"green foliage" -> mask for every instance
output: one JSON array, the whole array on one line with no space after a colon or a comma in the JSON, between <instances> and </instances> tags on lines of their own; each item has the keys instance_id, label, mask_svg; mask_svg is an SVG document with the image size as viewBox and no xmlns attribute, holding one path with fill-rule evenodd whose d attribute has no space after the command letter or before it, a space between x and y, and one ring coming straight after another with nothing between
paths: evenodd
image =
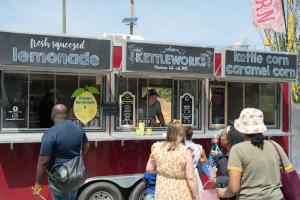
<instances>
[{"instance_id":1,"label":"green foliage","mask_svg":"<svg viewBox=\"0 0 300 200\"><path fill-rule=\"evenodd\" d=\"M171 96L172 92L171 88L158 88L157 90L158 94L168 102L171 102L172 94Z\"/></svg>"}]
</instances>

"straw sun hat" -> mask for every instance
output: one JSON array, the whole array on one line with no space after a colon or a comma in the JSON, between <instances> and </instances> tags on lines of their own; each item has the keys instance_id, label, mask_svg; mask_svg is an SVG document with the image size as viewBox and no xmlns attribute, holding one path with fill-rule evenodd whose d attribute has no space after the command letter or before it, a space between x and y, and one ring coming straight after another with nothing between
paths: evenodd
<instances>
[{"instance_id":1,"label":"straw sun hat","mask_svg":"<svg viewBox=\"0 0 300 200\"><path fill-rule=\"evenodd\" d=\"M264 118L263 113L261 110L253 108L246 108L241 111L240 116L239 118L235 120L234 125L235 128L240 132L244 134L253 134L262 133L266 131L267 129L264 123Z\"/></svg>"}]
</instances>

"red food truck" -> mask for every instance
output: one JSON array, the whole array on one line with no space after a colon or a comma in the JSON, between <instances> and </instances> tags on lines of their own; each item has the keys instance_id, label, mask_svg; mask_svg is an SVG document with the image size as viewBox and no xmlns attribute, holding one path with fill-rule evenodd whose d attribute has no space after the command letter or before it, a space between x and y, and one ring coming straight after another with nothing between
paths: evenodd
<instances>
[{"instance_id":1,"label":"red food truck","mask_svg":"<svg viewBox=\"0 0 300 200\"><path fill-rule=\"evenodd\" d=\"M152 143L165 138L165 126L151 116L149 110L142 109L142 101L148 98L147 93L148 89L155 89L158 93L162 111L166 124L174 118L180 119L182 123L193 127L194 140L202 145L208 154L210 146L210 140L215 132L237 118L241 110L246 107L255 107L263 110L268 131L264 135L278 141L289 154L290 116L290 91L289 82L296 79L297 71L297 56L293 54L232 49L227 49L217 54L214 48L203 46L130 40L132 36L123 36L126 38L85 38L62 35L50 35L4 32L0 32L0 92L1 96L0 113L0 199L52 199L45 176L40 196L34 198L31 191L35 181L36 168L42 134L53 124L49 119L49 113L54 103L62 103L70 107L70 120L76 120L72 110L73 101L71 97L73 91L80 87L94 86L99 90L100 94L95 95L98 107L96 117L84 127L92 148L85 159L88 172L88 179L80 189L78 196L79 200L116 199L143 199L144 186L142 180ZM141 132L136 128L141 122L145 124L147 131Z\"/></svg>"}]
</instances>

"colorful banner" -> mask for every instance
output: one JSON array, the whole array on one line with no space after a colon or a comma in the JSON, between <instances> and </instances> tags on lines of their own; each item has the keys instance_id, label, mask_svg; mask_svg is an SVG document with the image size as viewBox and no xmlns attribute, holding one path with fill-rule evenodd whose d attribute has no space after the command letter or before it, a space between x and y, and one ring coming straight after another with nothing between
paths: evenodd
<instances>
[{"instance_id":1,"label":"colorful banner","mask_svg":"<svg viewBox=\"0 0 300 200\"><path fill-rule=\"evenodd\" d=\"M253 17L253 23L255 27L262 29L272 30L276 32L282 33L286 33L284 18L284 15L281 0L251 0L251 5Z\"/></svg>"}]
</instances>

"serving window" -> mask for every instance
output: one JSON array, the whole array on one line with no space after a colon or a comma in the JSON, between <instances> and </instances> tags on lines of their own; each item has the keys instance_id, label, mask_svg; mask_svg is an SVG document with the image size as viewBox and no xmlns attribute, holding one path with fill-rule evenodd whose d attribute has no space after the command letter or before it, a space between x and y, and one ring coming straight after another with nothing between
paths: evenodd
<instances>
[{"instance_id":1,"label":"serving window","mask_svg":"<svg viewBox=\"0 0 300 200\"><path fill-rule=\"evenodd\" d=\"M81 75L73 74L73 75L61 73L57 74L32 72L7 71L3 71L1 75L1 81L2 85L1 89L2 93L1 98L2 105L1 110L1 124L2 130L29 130L49 128L53 125L51 118L52 107L57 103L61 103L67 106L69 110L69 119L76 121L72 108L73 106L74 99L71 98L73 91L79 87L85 88L89 86L96 87L101 93L94 96L97 101L98 110L95 118L84 127L85 129L100 130L104 129L102 116L100 114L100 106L104 85L103 79L94 75Z\"/></svg>"},{"instance_id":2,"label":"serving window","mask_svg":"<svg viewBox=\"0 0 300 200\"><path fill-rule=\"evenodd\" d=\"M116 92L116 102L118 102L119 107L118 114L116 117L116 129L120 131L127 129L133 129L140 122L144 122L146 127L151 127L158 130L163 128L173 119L180 119L185 124L189 124L197 129L201 129L200 117L201 109L201 80L180 80L176 79L140 78L117 77Z\"/></svg>"},{"instance_id":3,"label":"serving window","mask_svg":"<svg viewBox=\"0 0 300 200\"><path fill-rule=\"evenodd\" d=\"M224 94L225 101L221 101L221 98L217 98L219 102L225 102L226 107L224 114L224 118L227 123L231 123L238 118L240 113L242 109L248 107L252 107L257 108L263 111L264 115L264 122L268 127L279 128L280 97L280 91L278 83L252 83L230 82L221 84L212 82L211 85L211 96L212 94L212 88L224 88L224 90L227 90L226 97ZM216 110L220 113L222 109L220 109L215 106L211 102L210 106L211 110ZM214 126L212 123L217 119L212 118L212 113L210 113L210 128ZM223 127L226 124L222 124Z\"/></svg>"}]
</instances>

